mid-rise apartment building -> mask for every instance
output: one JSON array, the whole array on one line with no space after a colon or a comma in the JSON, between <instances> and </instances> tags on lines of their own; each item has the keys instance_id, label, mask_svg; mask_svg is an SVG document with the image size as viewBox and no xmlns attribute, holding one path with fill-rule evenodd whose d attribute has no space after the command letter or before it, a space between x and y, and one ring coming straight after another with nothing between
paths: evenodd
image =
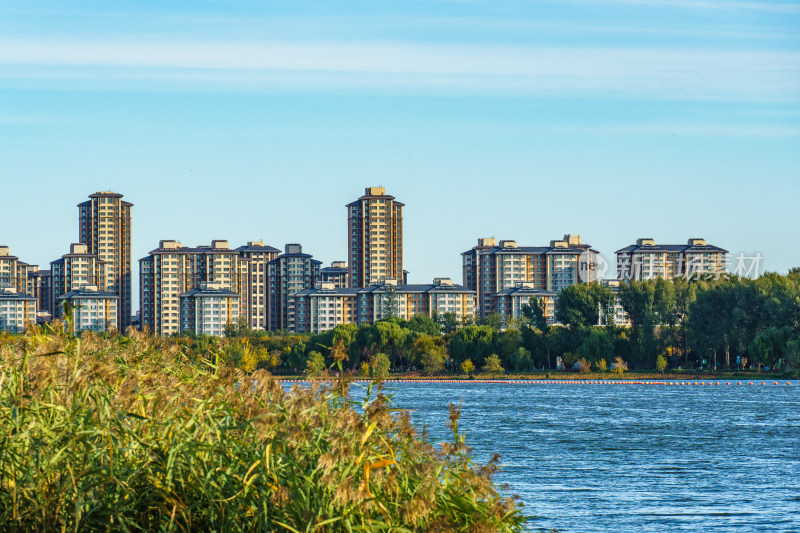
<instances>
[{"instance_id":1,"label":"mid-rise apartment building","mask_svg":"<svg viewBox=\"0 0 800 533\"><path fill-rule=\"evenodd\" d=\"M324 267L320 269L320 282L332 283L335 288L342 288L349 287L349 270L348 270L346 261L333 261L329 267Z\"/></svg>"},{"instance_id":2,"label":"mid-rise apartment building","mask_svg":"<svg viewBox=\"0 0 800 533\"><path fill-rule=\"evenodd\" d=\"M240 296L240 306L247 301L249 261L242 258L238 251L231 249L227 240L213 240L210 246L186 247L176 240L161 240L158 247L140 260L140 280L141 328L147 327L156 334L165 335L182 332L180 313L181 309L180 295L200 287L201 282L214 282Z\"/></svg>"},{"instance_id":3,"label":"mid-rise apartment building","mask_svg":"<svg viewBox=\"0 0 800 533\"><path fill-rule=\"evenodd\" d=\"M0 331L15 333L23 332L27 324L36 323L36 298L17 290L16 286L6 283L0 283Z\"/></svg>"},{"instance_id":4,"label":"mid-rise apartment building","mask_svg":"<svg viewBox=\"0 0 800 533\"><path fill-rule=\"evenodd\" d=\"M611 317L611 323L612 323L618 326L631 326L632 324L628 315L624 310L619 299L618 293L619 295L620 280L610 279L604 279L599 282L609 289L617 296L614 303L613 309L610 310ZM598 325L605 325L607 321L606 313L601 308L599 318Z\"/></svg>"},{"instance_id":5,"label":"mid-rise apartment building","mask_svg":"<svg viewBox=\"0 0 800 533\"><path fill-rule=\"evenodd\" d=\"M285 246L285 252L274 259L267 264L268 285L267 300L267 308L269 329L273 331L286 329L292 331L297 330L295 301L292 297L305 290L315 286L320 274L321 261L316 260L309 254L303 253L301 244L292 243Z\"/></svg>"},{"instance_id":6,"label":"mid-rise apartment building","mask_svg":"<svg viewBox=\"0 0 800 533\"><path fill-rule=\"evenodd\" d=\"M315 288L302 291L293 296L293 304L296 314L296 319L294 331L318 334L332 329L341 324L357 323L357 313L358 293L361 289L356 288L338 287L331 281L323 281L316 284Z\"/></svg>"},{"instance_id":7,"label":"mid-rise apartment building","mask_svg":"<svg viewBox=\"0 0 800 533\"><path fill-rule=\"evenodd\" d=\"M106 290L106 283L107 263L95 254L89 253L88 245L81 243L74 243L70 245L70 252L51 263L50 276L51 289L49 295L48 311L54 316L61 316L60 302L59 298L65 294L86 285L96 286L102 291ZM115 312L116 322L113 327L117 328L119 322Z\"/></svg>"},{"instance_id":8,"label":"mid-rise apartment building","mask_svg":"<svg viewBox=\"0 0 800 533\"><path fill-rule=\"evenodd\" d=\"M246 293L241 310L241 316L246 318L251 328L255 330L263 330L268 327L267 316L267 279L268 273L267 264L280 254L280 250L274 247L265 245L263 241L250 241L245 245L235 249L240 254L240 259L248 263L247 270Z\"/></svg>"},{"instance_id":9,"label":"mid-rise apartment building","mask_svg":"<svg viewBox=\"0 0 800 533\"><path fill-rule=\"evenodd\" d=\"M403 203L396 201L394 197L386 194L384 187L367 187L362 197L347 205L348 219L347 233L348 241L349 282L351 287L362 288L386 279L403 279Z\"/></svg>"},{"instance_id":10,"label":"mid-rise apartment building","mask_svg":"<svg viewBox=\"0 0 800 533\"><path fill-rule=\"evenodd\" d=\"M363 288L338 288L329 283L320 283L315 288L302 291L293 298L298 318L296 331L318 333L332 329L337 325L345 323L371 324L383 318L386 298L394 298L394 316L407 320L419 315L432 316L453 313L459 322L475 314L475 292L453 283L450 278L435 278L432 284L424 284L402 285L391 279Z\"/></svg>"},{"instance_id":11,"label":"mid-rise apartment building","mask_svg":"<svg viewBox=\"0 0 800 533\"><path fill-rule=\"evenodd\" d=\"M502 319L504 324L507 324L509 319L518 319L523 316L523 307L530 304L532 297L544 303L545 316L547 323L551 325L555 323L555 305L556 293L537 287L534 282L517 281L514 287L506 289L497 293L493 297L493 307Z\"/></svg>"},{"instance_id":12,"label":"mid-rise apartment building","mask_svg":"<svg viewBox=\"0 0 800 533\"><path fill-rule=\"evenodd\" d=\"M118 296L115 292L105 291L96 285L84 284L78 288L71 290L57 298L58 306L61 311L59 315L63 317L64 309L64 303L68 304L72 317L74 332L86 330L100 332L118 328Z\"/></svg>"},{"instance_id":13,"label":"mid-rise apartment building","mask_svg":"<svg viewBox=\"0 0 800 533\"><path fill-rule=\"evenodd\" d=\"M30 293L29 280L28 281L29 273L35 270L38 270L38 266L29 264L20 260L19 257L12 255L8 246L4 245L0 245L0 284L7 287L12 287L17 291L21 293Z\"/></svg>"},{"instance_id":14,"label":"mid-rise apartment building","mask_svg":"<svg viewBox=\"0 0 800 533\"><path fill-rule=\"evenodd\" d=\"M693 278L711 275L716 276L725 272L727 250L708 244L703 238L690 238L685 245L675 244L657 244L653 238L639 238L635 244L616 251L617 265L617 279L625 281L630 280L639 281L658 278L671 279L679 277Z\"/></svg>"},{"instance_id":15,"label":"mid-rise apartment building","mask_svg":"<svg viewBox=\"0 0 800 533\"><path fill-rule=\"evenodd\" d=\"M462 258L464 286L468 289L476 291L478 299L478 316L483 318L496 311L494 295L511 288L515 288L518 283L523 282L530 284L535 288L555 293L575 283L596 281L598 277L598 261L599 253L588 245L582 243L580 235L567 234L564 238L550 241L550 245L537 247L519 246L515 240L502 240L498 242L493 238L480 238L477 246L463 253Z\"/></svg>"},{"instance_id":16,"label":"mid-rise apartment building","mask_svg":"<svg viewBox=\"0 0 800 533\"><path fill-rule=\"evenodd\" d=\"M227 325L236 323L240 317L240 295L224 287L222 283L202 281L197 288L180 295L181 319L181 331L188 331L198 334L222 336Z\"/></svg>"},{"instance_id":17,"label":"mid-rise apartment building","mask_svg":"<svg viewBox=\"0 0 800 533\"><path fill-rule=\"evenodd\" d=\"M119 297L116 328L122 332L130 325L131 315L131 280L131 209L133 204L122 200L123 194L105 191L90 195L89 200L78 204L79 214L79 242L87 245L89 254L95 255L106 264L105 281L107 290L117 293Z\"/></svg>"}]
</instances>

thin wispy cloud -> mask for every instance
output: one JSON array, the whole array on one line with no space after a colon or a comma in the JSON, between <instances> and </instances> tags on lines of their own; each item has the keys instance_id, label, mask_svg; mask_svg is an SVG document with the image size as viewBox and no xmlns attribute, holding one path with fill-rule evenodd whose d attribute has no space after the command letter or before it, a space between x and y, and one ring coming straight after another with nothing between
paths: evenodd
<instances>
[{"instance_id":1,"label":"thin wispy cloud","mask_svg":"<svg viewBox=\"0 0 800 533\"><path fill-rule=\"evenodd\" d=\"M718 0L602 0L606 4L621 4L625 5L662 7L685 9L718 10L734 11L738 10L759 11L764 11L778 13L800 13L800 6L796 3L768 2L753 2ZM596 3L598 0L593 0L592 3Z\"/></svg>"},{"instance_id":2,"label":"thin wispy cloud","mask_svg":"<svg viewBox=\"0 0 800 533\"><path fill-rule=\"evenodd\" d=\"M164 79L191 84L212 83L246 87L268 84L325 90L329 85L344 89L390 87L410 89L528 91L607 91L647 97L775 100L800 100L800 51L740 51L528 46L461 46L368 42L359 43L215 42L164 41L160 42L0 41L0 79L26 78L105 79Z\"/></svg>"}]
</instances>

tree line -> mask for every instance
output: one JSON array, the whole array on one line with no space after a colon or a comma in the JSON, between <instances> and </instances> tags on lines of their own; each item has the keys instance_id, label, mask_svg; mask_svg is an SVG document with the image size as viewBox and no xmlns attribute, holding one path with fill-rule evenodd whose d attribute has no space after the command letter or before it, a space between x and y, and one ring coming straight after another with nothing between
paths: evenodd
<instances>
[{"instance_id":1,"label":"tree line","mask_svg":"<svg viewBox=\"0 0 800 533\"><path fill-rule=\"evenodd\" d=\"M519 318L505 321L497 314L480 321L458 321L453 314L415 317L408 321L394 316L369 325L343 324L317 335L254 331L241 322L227 326L225 339L186 335L179 340L193 354L215 349L249 372L262 367L274 373L318 372L339 362L343 370L368 375L381 375L391 371L418 371L426 374L517 371L555 369L558 360L567 368L604 371L615 364L636 369L696 368L719 369L796 369L800 367L800 267L784 275L770 273L755 279L727 276L708 280L658 279L620 284L617 295L601 283L575 284L560 292L555 309L557 325L548 325L542 302L532 298ZM630 320L630 327L613 324L613 307L618 301Z\"/></svg>"}]
</instances>

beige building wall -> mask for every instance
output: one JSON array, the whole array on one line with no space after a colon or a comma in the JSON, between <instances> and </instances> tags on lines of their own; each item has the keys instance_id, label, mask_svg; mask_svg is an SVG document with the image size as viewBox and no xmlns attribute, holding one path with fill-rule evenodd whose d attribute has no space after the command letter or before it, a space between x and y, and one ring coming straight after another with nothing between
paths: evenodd
<instances>
[{"instance_id":1,"label":"beige building wall","mask_svg":"<svg viewBox=\"0 0 800 533\"><path fill-rule=\"evenodd\" d=\"M108 191L91 194L89 200L78 204L79 214L79 242L87 245L89 254L95 255L106 264L105 280L107 290L117 293L119 297L117 327L119 331L123 331L130 325L132 296L131 291L131 209L133 204L122 200L123 195Z\"/></svg>"},{"instance_id":2,"label":"beige building wall","mask_svg":"<svg viewBox=\"0 0 800 533\"><path fill-rule=\"evenodd\" d=\"M238 294L241 301L246 301L248 282L247 261L241 258L237 251L230 249L228 241L222 240L213 240L210 246L184 247L180 242L172 240L162 240L158 248L140 261L141 323L155 333L165 335L181 332L180 307L180 295L200 286L200 282L217 282L222 287Z\"/></svg>"},{"instance_id":3,"label":"beige building wall","mask_svg":"<svg viewBox=\"0 0 800 533\"><path fill-rule=\"evenodd\" d=\"M348 215L348 247L349 281L351 287L362 288L386 279L403 279L403 203L396 201L393 196L387 195L383 187L367 187L362 197L347 205Z\"/></svg>"},{"instance_id":4,"label":"beige building wall","mask_svg":"<svg viewBox=\"0 0 800 533\"><path fill-rule=\"evenodd\" d=\"M4 283L0 283L0 331L4 331L14 333L22 333L27 325L36 322L36 312L37 310L35 298L20 292L16 288Z\"/></svg>"}]
</instances>

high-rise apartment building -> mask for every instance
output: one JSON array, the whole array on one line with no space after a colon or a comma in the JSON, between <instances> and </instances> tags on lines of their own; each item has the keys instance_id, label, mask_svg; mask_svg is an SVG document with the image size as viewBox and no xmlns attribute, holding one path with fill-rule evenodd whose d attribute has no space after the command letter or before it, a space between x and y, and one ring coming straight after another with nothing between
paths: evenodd
<instances>
[{"instance_id":1,"label":"high-rise apartment building","mask_svg":"<svg viewBox=\"0 0 800 533\"><path fill-rule=\"evenodd\" d=\"M106 277L108 269L107 262L102 260L95 254L89 253L88 245L81 243L72 243L69 252L51 263L51 287L48 308L53 317L58 317L62 315L62 310L59 298L67 293L81 288L86 285L97 286L101 292L106 290ZM114 328L119 325L115 309L115 319Z\"/></svg>"},{"instance_id":2,"label":"high-rise apartment building","mask_svg":"<svg viewBox=\"0 0 800 533\"><path fill-rule=\"evenodd\" d=\"M659 278L672 279L679 277L691 278L711 275L715 276L726 272L726 258L727 250L708 244L701 238L692 238L684 245L659 245L651 238L639 238L636 243L617 251L617 279L622 280L643 280Z\"/></svg>"},{"instance_id":3,"label":"high-rise apartment building","mask_svg":"<svg viewBox=\"0 0 800 533\"><path fill-rule=\"evenodd\" d=\"M115 293L119 296L116 328L122 332L130 325L131 315L131 209L133 204L122 200L122 194L111 192L98 192L91 195L89 200L78 204L79 212L79 242L88 245L88 253L93 254L106 263L106 289Z\"/></svg>"},{"instance_id":4,"label":"high-rise apartment building","mask_svg":"<svg viewBox=\"0 0 800 533\"><path fill-rule=\"evenodd\" d=\"M477 292L479 317L483 318L496 311L494 295L506 290L515 288L518 283L525 282L535 288L557 293L561 290L575 283L597 281L598 274L599 253L588 245L582 243L580 235L567 234L563 239L552 240L549 246L533 247L522 247L512 240L502 240L498 242L493 238L480 238L477 246L462 254L464 286Z\"/></svg>"},{"instance_id":5,"label":"high-rise apartment building","mask_svg":"<svg viewBox=\"0 0 800 533\"><path fill-rule=\"evenodd\" d=\"M267 264L280 254L280 250L274 247L265 245L263 241L249 241L246 246L236 248L241 260L248 262L247 271L247 285L246 296L241 309L241 316L246 318L251 328L255 330L263 330L268 327L267 318Z\"/></svg>"},{"instance_id":6,"label":"high-rise apartment building","mask_svg":"<svg viewBox=\"0 0 800 533\"><path fill-rule=\"evenodd\" d=\"M298 293L315 286L319 276L321 261L314 260L310 254L303 253L301 244L286 244L285 253L280 255L267 264L268 283L267 304L269 330L287 330L294 331L297 327L297 311L292 297Z\"/></svg>"},{"instance_id":7,"label":"high-rise apartment building","mask_svg":"<svg viewBox=\"0 0 800 533\"><path fill-rule=\"evenodd\" d=\"M184 247L180 242L173 240L161 240L158 247L140 260L140 277L141 327L146 327L156 334L165 335L182 332L181 314L181 295L200 287L202 282L216 282L216 287L229 290L239 295L238 309L241 309L247 295L249 261L241 258L239 252L230 248L227 240L213 240L210 246Z\"/></svg>"},{"instance_id":8,"label":"high-rise apartment building","mask_svg":"<svg viewBox=\"0 0 800 533\"><path fill-rule=\"evenodd\" d=\"M28 293L36 299L38 312L42 320L46 321L53 316L54 312L51 306L52 286L52 279L51 270L40 270L37 265L33 271L28 273L29 288Z\"/></svg>"},{"instance_id":9,"label":"high-rise apartment building","mask_svg":"<svg viewBox=\"0 0 800 533\"><path fill-rule=\"evenodd\" d=\"M349 282L351 287L361 288L388 279L403 280L403 216L402 211L404 204L396 201L394 197L386 194L384 187L367 187L362 197L347 205L348 217L348 246Z\"/></svg>"}]
</instances>

